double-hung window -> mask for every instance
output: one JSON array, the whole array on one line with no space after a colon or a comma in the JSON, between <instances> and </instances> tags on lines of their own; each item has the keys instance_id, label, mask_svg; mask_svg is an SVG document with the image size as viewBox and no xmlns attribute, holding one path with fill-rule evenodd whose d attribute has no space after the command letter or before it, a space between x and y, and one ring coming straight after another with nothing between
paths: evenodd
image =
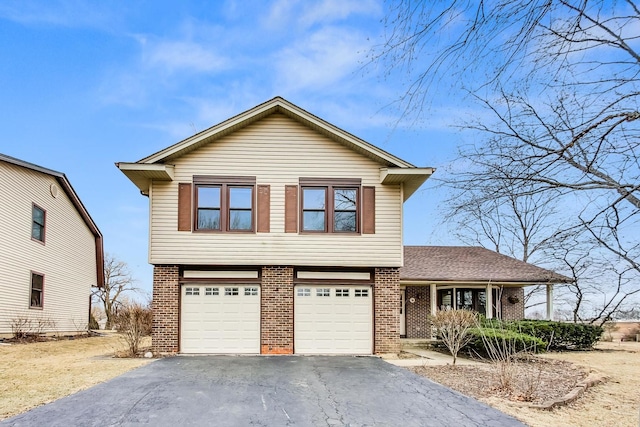
<instances>
[{"instance_id":1,"label":"double-hung window","mask_svg":"<svg viewBox=\"0 0 640 427\"><path fill-rule=\"evenodd\" d=\"M346 179L326 180L311 178L300 178L301 190L301 231L306 232L345 233L359 233L360 206L360 180Z\"/></svg>"},{"instance_id":2,"label":"double-hung window","mask_svg":"<svg viewBox=\"0 0 640 427\"><path fill-rule=\"evenodd\" d=\"M43 275L36 273L31 272L31 281L30 304L30 308L42 308L43 306L44 277Z\"/></svg>"},{"instance_id":3,"label":"double-hung window","mask_svg":"<svg viewBox=\"0 0 640 427\"><path fill-rule=\"evenodd\" d=\"M45 210L34 204L32 206L32 233L31 235L33 239L43 243L45 242L45 226L46 214Z\"/></svg>"},{"instance_id":4,"label":"double-hung window","mask_svg":"<svg viewBox=\"0 0 640 427\"><path fill-rule=\"evenodd\" d=\"M254 223L254 205L255 177L227 177L205 176L194 176L195 195L194 230L201 231L244 232L251 232L255 230Z\"/></svg>"}]
</instances>

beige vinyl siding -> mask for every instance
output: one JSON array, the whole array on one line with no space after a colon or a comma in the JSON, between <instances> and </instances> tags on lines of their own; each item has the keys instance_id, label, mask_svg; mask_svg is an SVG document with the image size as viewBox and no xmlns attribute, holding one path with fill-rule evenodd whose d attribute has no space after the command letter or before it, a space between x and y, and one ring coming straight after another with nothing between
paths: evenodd
<instances>
[{"instance_id":1,"label":"beige vinyl siding","mask_svg":"<svg viewBox=\"0 0 640 427\"><path fill-rule=\"evenodd\" d=\"M91 286L96 284L96 259L95 238L55 178L45 174L6 163L0 162L0 188L3 198L0 209L0 334L11 333L11 320L18 318L28 318L37 323L38 319L51 320L52 326L46 332L67 332L85 329L87 325ZM45 244L31 240L32 202L46 210ZM29 309L31 271L44 274L43 309ZM55 183L59 190L56 199L51 195L50 188Z\"/></svg>"},{"instance_id":2,"label":"beige vinyl siding","mask_svg":"<svg viewBox=\"0 0 640 427\"><path fill-rule=\"evenodd\" d=\"M384 186L379 183L381 165L345 147L281 114L274 114L243 129L175 160L175 179L171 182L154 182L151 189L150 260L151 264L206 264L237 265L248 264L330 266L400 266L402 261L401 221L402 209L400 185ZM192 182L192 175L216 175L256 176L257 184L271 185L271 210L270 233L243 234L239 233L194 233L177 231L178 182ZM376 186L376 234L350 235L336 233L318 234L284 233L285 185L298 185L299 177L361 178L363 186Z\"/></svg>"}]
</instances>

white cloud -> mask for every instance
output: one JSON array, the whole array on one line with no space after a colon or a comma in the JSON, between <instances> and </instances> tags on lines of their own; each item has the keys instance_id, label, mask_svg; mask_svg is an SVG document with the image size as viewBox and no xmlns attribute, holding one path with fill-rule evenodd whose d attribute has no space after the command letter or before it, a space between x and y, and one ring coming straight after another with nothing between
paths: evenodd
<instances>
[{"instance_id":1,"label":"white cloud","mask_svg":"<svg viewBox=\"0 0 640 427\"><path fill-rule=\"evenodd\" d=\"M146 66L165 69L170 72L186 70L193 72L208 72L225 68L227 65L227 60L213 51L208 43L198 43L191 41L172 41L147 42L143 44L143 61Z\"/></svg>"},{"instance_id":2,"label":"white cloud","mask_svg":"<svg viewBox=\"0 0 640 427\"><path fill-rule=\"evenodd\" d=\"M365 15L375 15L381 12L380 4L376 1L372 0L324 0L319 3L314 3L312 7L310 3L305 3L306 7L299 19L300 23L306 26L310 26L319 23L328 23L345 19L354 14Z\"/></svg>"},{"instance_id":3,"label":"white cloud","mask_svg":"<svg viewBox=\"0 0 640 427\"><path fill-rule=\"evenodd\" d=\"M0 17L26 25L50 25L68 27L88 27L99 28L103 30L111 30L119 21L119 14L106 3L86 2L75 0L53 0L42 2L6 1L0 3Z\"/></svg>"},{"instance_id":4,"label":"white cloud","mask_svg":"<svg viewBox=\"0 0 640 427\"><path fill-rule=\"evenodd\" d=\"M295 91L312 87L316 90L335 84L346 76L352 73L359 65L359 58L358 53L366 50L366 43L363 36L358 33L335 27L326 27L308 36L308 38L299 40L292 46L286 48L276 54L277 69L279 78L278 86L284 88L288 91Z\"/></svg>"},{"instance_id":5,"label":"white cloud","mask_svg":"<svg viewBox=\"0 0 640 427\"><path fill-rule=\"evenodd\" d=\"M329 0L315 1L311 2L307 1L302 2L298 0L278 0L273 3L264 20L264 24L267 28L274 29L281 29L290 32L292 27L304 30L316 24L331 24L348 18L353 15L364 15L368 16L381 14L381 4L375 0Z\"/></svg>"}]
</instances>

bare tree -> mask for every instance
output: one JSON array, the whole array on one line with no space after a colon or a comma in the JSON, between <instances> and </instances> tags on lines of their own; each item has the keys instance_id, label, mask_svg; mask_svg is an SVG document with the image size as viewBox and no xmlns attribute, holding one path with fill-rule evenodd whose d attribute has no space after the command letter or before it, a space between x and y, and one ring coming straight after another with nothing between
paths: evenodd
<instances>
[{"instance_id":1,"label":"bare tree","mask_svg":"<svg viewBox=\"0 0 640 427\"><path fill-rule=\"evenodd\" d=\"M419 2L407 1L389 2L384 43L372 52L372 62L386 65L386 72L402 71L408 80L407 89L397 99L403 118L422 116L437 83L446 79L451 86L460 89L490 114L479 119L465 119L462 126L472 133L473 143L461 148L458 161L472 161L472 167L445 178L462 190L474 187L498 200L553 194L553 198L564 211L561 234L595 242L598 249L592 253L601 265L612 264L605 295L635 295L640 274L640 251L638 217L640 210L640 48L639 39L640 9L633 0L524 0ZM476 223L483 227L491 223L504 225L504 213L494 210L498 217ZM618 304L608 297L600 304L605 312L590 317L603 316ZM566 272L573 272L568 264L579 263L580 253L569 256ZM499 185L495 178L508 179L509 185ZM505 242L502 227L499 242Z\"/></svg>"},{"instance_id":2,"label":"bare tree","mask_svg":"<svg viewBox=\"0 0 640 427\"><path fill-rule=\"evenodd\" d=\"M93 292L93 296L102 304L106 318L106 322L105 329L110 329L114 326L114 322L118 308L122 305L122 301L128 292L137 292L140 290L134 286L135 281L126 262L118 259L114 256L110 254L105 254L104 269L104 285Z\"/></svg>"}]
</instances>

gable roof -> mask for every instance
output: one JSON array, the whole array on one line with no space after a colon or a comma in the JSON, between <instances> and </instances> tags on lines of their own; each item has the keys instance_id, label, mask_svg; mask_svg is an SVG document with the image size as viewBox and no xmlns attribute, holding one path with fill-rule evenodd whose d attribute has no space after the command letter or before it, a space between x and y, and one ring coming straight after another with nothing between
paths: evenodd
<instances>
[{"instance_id":1,"label":"gable roof","mask_svg":"<svg viewBox=\"0 0 640 427\"><path fill-rule=\"evenodd\" d=\"M96 242L97 280L97 285L101 287L104 283L103 264L103 236L84 205L71 185L65 174L60 172L37 165L6 155L0 153L0 161L47 175L55 178L95 238Z\"/></svg>"},{"instance_id":2,"label":"gable roof","mask_svg":"<svg viewBox=\"0 0 640 427\"><path fill-rule=\"evenodd\" d=\"M481 247L443 246L404 246L404 265L400 270L400 279L408 281L458 282L505 283L522 284L571 283L572 279L554 272Z\"/></svg>"},{"instance_id":3,"label":"gable roof","mask_svg":"<svg viewBox=\"0 0 640 427\"><path fill-rule=\"evenodd\" d=\"M150 180L173 180L173 167L169 164L172 160L232 133L272 114L280 113L337 142L373 160L381 165L381 182L385 184L404 184L405 194L405 201L434 172L435 168L419 168L333 125L278 96L181 141L146 157L134 163L116 163L117 167L138 186L143 194L147 193Z\"/></svg>"}]
</instances>

